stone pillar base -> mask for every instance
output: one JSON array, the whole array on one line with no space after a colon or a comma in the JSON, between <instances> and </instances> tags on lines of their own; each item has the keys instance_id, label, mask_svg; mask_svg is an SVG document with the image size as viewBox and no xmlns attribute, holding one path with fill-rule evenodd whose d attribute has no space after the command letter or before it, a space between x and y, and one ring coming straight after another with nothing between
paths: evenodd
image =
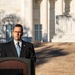
<instances>
[{"instance_id":1,"label":"stone pillar base","mask_svg":"<svg viewBox=\"0 0 75 75\"><path fill-rule=\"evenodd\" d=\"M75 34L65 34L67 35L58 36L54 36L52 40L52 42L75 42Z\"/></svg>"}]
</instances>

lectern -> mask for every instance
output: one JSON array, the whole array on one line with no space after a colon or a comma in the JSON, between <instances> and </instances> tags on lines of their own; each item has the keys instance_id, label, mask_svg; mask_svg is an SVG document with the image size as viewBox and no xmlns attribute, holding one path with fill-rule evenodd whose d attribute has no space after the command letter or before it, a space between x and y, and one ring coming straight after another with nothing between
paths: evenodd
<instances>
[{"instance_id":1,"label":"lectern","mask_svg":"<svg viewBox=\"0 0 75 75\"><path fill-rule=\"evenodd\" d=\"M25 58L11 57L2 57L4 58L0 58L0 75L35 75L35 69L34 60L27 59Z\"/></svg>"}]
</instances>

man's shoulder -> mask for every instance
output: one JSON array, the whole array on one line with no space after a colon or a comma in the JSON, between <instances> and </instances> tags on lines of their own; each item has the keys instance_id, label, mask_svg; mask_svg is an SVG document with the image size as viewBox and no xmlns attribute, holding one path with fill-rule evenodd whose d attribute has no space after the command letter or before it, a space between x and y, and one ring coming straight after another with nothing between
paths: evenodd
<instances>
[{"instance_id":1,"label":"man's shoulder","mask_svg":"<svg viewBox=\"0 0 75 75\"><path fill-rule=\"evenodd\" d=\"M4 43L1 44L4 45L9 45L13 42L11 41Z\"/></svg>"}]
</instances>

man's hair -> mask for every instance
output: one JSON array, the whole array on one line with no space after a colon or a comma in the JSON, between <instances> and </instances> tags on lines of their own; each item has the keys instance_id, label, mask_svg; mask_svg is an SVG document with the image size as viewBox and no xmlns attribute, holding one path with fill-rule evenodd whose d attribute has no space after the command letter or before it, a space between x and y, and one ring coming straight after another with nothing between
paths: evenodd
<instances>
[{"instance_id":1,"label":"man's hair","mask_svg":"<svg viewBox=\"0 0 75 75\"><path fill-rule=\"evenodd\" d=\"M20 24L16 24L13 29L13 31L15 27L20 27L22 30L23 32L23 26Z\"/></svg>"}]
</instances>

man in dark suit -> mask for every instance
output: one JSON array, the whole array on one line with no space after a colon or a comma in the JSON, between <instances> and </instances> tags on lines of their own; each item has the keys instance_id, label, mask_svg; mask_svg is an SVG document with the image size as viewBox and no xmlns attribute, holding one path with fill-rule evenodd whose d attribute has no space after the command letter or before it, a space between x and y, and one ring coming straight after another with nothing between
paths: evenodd
<instances>
[{"instance_id":1,"label":"man in dark suit","mask_svg":"<svg viewBox=\"0 0 75 75\"><path fill-rule=\"evenodd\" d=\"M7 43L4 43L1 48L1 57L21 57L30 59L34 59L36 62L36 57L34 49L33 44L22 40L21 38L23 34L23 29L22 25L18 24L16 24L13 29L13 30L12 34L14 39L11 41ZM17 45L18 45L18 46L17 47Z\"/></svg>"}]
</instances>

